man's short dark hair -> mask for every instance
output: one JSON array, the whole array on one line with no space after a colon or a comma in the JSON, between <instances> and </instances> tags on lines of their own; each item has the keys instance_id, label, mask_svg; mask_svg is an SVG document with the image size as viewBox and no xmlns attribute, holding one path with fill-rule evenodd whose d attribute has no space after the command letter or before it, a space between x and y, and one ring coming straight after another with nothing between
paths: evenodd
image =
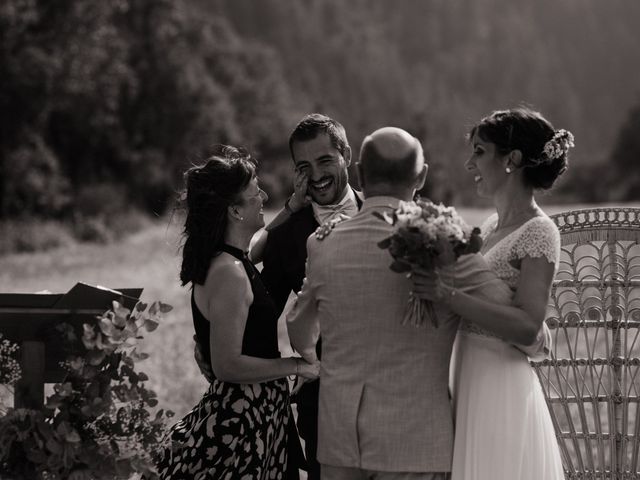
<instances>
[{"instance_id":1,"label":"man's short dark hair","mask_svg":"<svg viewBox=\"0 0 640 480\"><path fill-rule=\"evenodd\" d=\"M289 148L293 159L293 145L295 142L306 141L314 139L321 134L326 134L330 139L332 145L344 156L345 152L349 146L344 127L337 121L325 115L317 113L313 113L306 116L300 121L291 134L289 140Z\"/></svg>"}]
</instances>

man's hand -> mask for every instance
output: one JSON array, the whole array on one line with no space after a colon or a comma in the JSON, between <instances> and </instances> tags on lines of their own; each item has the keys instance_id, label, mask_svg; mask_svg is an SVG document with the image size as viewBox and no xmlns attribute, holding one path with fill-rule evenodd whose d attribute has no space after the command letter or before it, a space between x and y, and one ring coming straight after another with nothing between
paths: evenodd
<instances>
[{"instance_id":1,"label":"man's hand","mask_svg":"<svg viewBox=\"0 0 640 480\"><path fill-rule=\"evenodd\" d=\"M210 364L204 359L201 347L198 341L196 336L194 334L193 338L195 343L194 350L194 357L197 364L201 372L208 382L211 383L214 381L215 377L212 369Z\"/></svg>"},{"instance_id":2,"label":"man's hand","mask_svg":"<svg viewBox=\"0 0 640 480\"><path fill-rule=\"evenodd\" d=\"M339 213L338 215L330 220L326 221L316 229L314 235L318 240L322 240L328 236L335 227L337 225L343 221L351 218L343 213Z\"/></svg>"},{"instance_id":3,"label":"man's hand","mask_svg":"<svg viewBox=\"0 0 640 480\"><path fill-rule=\"evenodd\" d=\"M308 193L308 175L304 172L297 169L295 170L294 185L294 192L288 201L289 208L292 212L296 212L300 210L310 203L311 199Z\"/></svg>"}]
</instances>

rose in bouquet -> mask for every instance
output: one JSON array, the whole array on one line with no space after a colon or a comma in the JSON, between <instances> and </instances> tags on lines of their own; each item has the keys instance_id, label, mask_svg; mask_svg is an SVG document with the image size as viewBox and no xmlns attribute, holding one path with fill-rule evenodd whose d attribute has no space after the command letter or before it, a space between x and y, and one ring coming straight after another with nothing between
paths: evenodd
<instances>
[{"instance_id":1,"label":"rose in bouquet","mask_svg":"<svg viewBox=\"0 0 640 480\"><path fill-rule=\"evenodd\" d=\"M417 267L432 272L454 264L462 254L479 252L482 242L479 228L470 228L453 207L436 204L426 199L419 199L411 202L400 202L398 208L391 213L374 213L380 218L393 226L391 235L378 243L379 248L388 249L393 259L390 268L397 273L408 272ZM434 325L438 327L438 318L431 302L419 299L410 294L402 324L423 325L425 315L429 317Z\"/></svg>"}]
</instances>

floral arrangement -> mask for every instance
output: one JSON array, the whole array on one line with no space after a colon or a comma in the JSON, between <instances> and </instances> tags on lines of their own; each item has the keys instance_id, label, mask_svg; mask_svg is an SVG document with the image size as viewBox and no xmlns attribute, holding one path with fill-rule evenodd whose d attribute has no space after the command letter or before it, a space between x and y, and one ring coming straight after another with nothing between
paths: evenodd
<instances>
[{"instance_id":1,"label":"floral arrangement","mask_svg":"<svg viewBox=\"0 0 640 480\"><path fill-rule=\"evenodd\" d=\"M459 256L466 253L474 253L480 250L482 242L479 228L470 228L453 207L436 204L428 200L420 199L410 202L400 202L398 208L391 213L375 213L380 218L393 226L392 234L378 243L379 248L388 249L393 259L390 268L397 273L408 272L417 267L430 271L455 263ZM430 302L417 299L410 294L409 303L402 322L419 326L423 325L425 314L429 316L436 327L438 323L437 317Z\"/></svg>"},{"instance_id":2,"label":"floral arrangement","mask_svg":"<svg viewBox=\"0 0 640 480\"><path fill-rule=\"evenodd\" d=\"M146 373L136 370L136 364L149 356L137 348L144 332L150 332L156 329L162 315L171 310L171 306L158 302L151 304L138 303L132 312L114 301L113 309L98 318L94 325L85 324L80 339L75 329L67 324L58 325L58 330L64 341L73 342L81 341L87 352L82 356L71 356L62 364L67 371L64 381L54 386L54 394L48 397L43 410L11 409L0 419L0 468L9 478L90 480L95 479L130 479L134 474L143 475L147 479L157 478L151 454L158 449L164 435L166 421L173 416L173 412L160 410L154 414L148 409L157 406L156 394L145 387Z\"/></svg>"}]
</instances>

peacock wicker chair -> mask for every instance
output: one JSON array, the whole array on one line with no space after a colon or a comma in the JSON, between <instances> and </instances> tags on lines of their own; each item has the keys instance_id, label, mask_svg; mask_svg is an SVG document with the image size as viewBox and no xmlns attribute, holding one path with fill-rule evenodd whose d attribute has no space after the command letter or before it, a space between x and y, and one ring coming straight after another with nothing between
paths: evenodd
<instances>
[{"instance_id":1,"label":"peacock wicker chair","mask_svg":"<svg viewBox=\"0 0 640 480\"><path fill-rule=\"evenodd\" d=\"M559 269L554 281L546 319L554 341L550 358L532 364L540 380L556 431L567 479L612 480L640 479L639 461L640 441L640 208L596 208L562 213L552 216L560 231L562 248Z\"/></svg>"}]
</instances>

